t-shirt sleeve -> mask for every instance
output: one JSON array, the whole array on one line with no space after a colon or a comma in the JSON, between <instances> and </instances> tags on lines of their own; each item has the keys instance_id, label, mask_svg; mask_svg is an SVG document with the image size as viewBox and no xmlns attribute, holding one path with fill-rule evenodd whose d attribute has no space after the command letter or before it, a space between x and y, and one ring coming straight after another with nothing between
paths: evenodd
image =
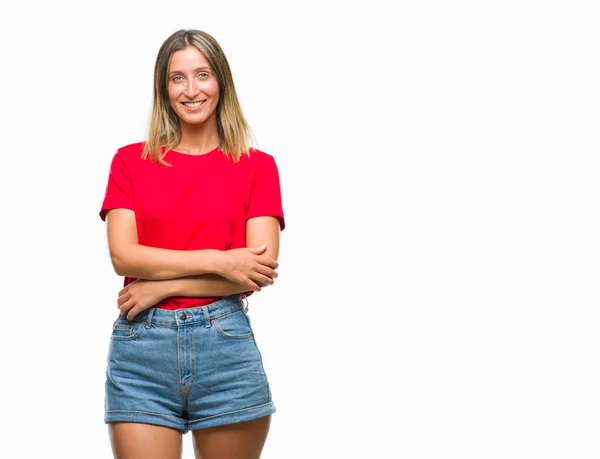
<instances>
[{"instance_id":1,"label":"t-shirt sleeve","mask_svg":"<svg viewBox=\"0 0 600 459\"><path fill-rule=\"evenodd\" d=\"M246 220L254 217L263 216L273 216L278 218L281 232L285 227L285 220L282 205L281 189L278 168L273 156L265 154L262 158L255 175L250 195L250 199L246 216Z\"/></svg>"},{"instance_id":2,"label":"t-shirt sleeve","mask_svg":"<svg viewBox=\"0 0 600 459\"><path fill-rule=\"evenodd\" d=\"M107 211L116 208L125 208L133 210L132 181L130 171L123 159L122 155L117 151L112 160L110 167L109 175L103 203L99 214L101 219L105 221Z\"/></svg>"}]
</instances>

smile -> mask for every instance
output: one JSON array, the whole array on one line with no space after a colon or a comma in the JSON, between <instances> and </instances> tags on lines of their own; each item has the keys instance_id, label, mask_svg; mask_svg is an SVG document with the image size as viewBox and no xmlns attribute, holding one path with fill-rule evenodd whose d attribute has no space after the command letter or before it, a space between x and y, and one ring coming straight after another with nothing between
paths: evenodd
<instances>
[{"instance_id":1,"label":"smile","mask_svg":"<svg viewBox=\"0 0 600 459\"><path fill-rule=\"evenodd\" d=\"M182 104L189 108L197 108L201 106L206 101L202 101L198 102L192 102L194 103L185 102Z\"/></svg>"}]
</instances>

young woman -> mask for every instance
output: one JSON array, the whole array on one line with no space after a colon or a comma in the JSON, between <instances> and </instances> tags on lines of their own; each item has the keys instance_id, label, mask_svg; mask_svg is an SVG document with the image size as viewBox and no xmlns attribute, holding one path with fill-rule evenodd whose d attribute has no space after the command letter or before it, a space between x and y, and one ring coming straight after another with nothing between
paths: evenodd
<instances>
[{"instance_id":1,"label":"young woman","mask_svg":"<svg viewBox=\"0 0 600 459\"><path fill-rule=\"evenodd\" d=\"M260 458L275 408L249 317L247 297L274 282L278 269L279 233L285 227L278 170L273 156L248 146L249 129L239 105L230 68L219 43L209 34L196 30L179 30L162 44L155 63L153 109L147 140L119 148L113 158L100 217L106 221L109 251L116 274L126 277L118 299L119 315L113 326L107 362L105 417L115 458L173 459L182 457L182 434L191 430L197 459Z\"/></svg>"}]
</instances>

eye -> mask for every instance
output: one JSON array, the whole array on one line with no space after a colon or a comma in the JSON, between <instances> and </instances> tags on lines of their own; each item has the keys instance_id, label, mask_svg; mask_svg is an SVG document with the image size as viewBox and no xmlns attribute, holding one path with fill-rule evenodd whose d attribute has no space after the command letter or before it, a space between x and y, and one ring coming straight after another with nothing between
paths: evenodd
<instances>
[{"instance_id":1,"label":"eye","mask_svg":"<svg viewBox=\"0 0 600 459\"><path fill-rule=\"evenodd\" d=\"M179 80L183 78L182 77L178 75L174 76L171 80L171 81L176 82L181 81Z\"/></svg>"},{"instance_id":2,"label":"eye","mask_svg":"<svg viewBox=\"0 0 600 459\"><path fill-rule=\"evenodd\" d=\"M209 74L206 72L201 72L200 75L203 79L206 78L208 78Z\"/></svg>"}]
</instances>

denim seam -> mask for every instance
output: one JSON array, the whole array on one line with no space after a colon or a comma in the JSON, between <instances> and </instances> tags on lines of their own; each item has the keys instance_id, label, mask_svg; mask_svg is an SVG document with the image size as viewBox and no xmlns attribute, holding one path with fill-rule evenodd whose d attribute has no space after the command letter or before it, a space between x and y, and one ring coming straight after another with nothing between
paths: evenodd
<instances>
[{"instance_id":1,"label":"denim seam","mask_svg":"<svg viewBox=\"0 0 600 459\"><path fill-rule=\"evenodd\" d=\"M224 331L223 331L219 325L218 321L215 321L214 324L217 329L217 330L222 337L226 339L233 340L244 340L253 337L253 332L251 331L250 333L241 335L232 335L228 334Z\"/></svg>"},{"instance_id":2,"label":"denim seam","mask_svg":"<svg viewBox=\"0 0 600 459\"><path fill-rule=\"evenodd\" d=\"M211 319L215 319L214 320L225 317L239 311L239 310L243 310L243 308L240 308L224 313L218 316L212 316Z\"/></svg>"},{"instance_id":3,"label":"denim seam","mask_svg":"<svg viewBox=\"0 0 600 459\"><path fill-rule=\"evenodd\" d=\"M272 405L272 402L268 402L268 403L261 405L247 408L216 415L211 416L191 421L187 421L187 425L189 426L192 424L215 418L246 411L266 407Z\"/></svg>"},{"instance_id":4,"label":"denim seam","mask_svg":"<svg viewBox=\"0 0 600 459\"><path fill-rule=\"evenodd\" d=\"M187 320L183 323L179 325L175 323L169 322L162 322L156 319L152 319L152 324L165 327L176 328L179 326L193 325L198 324L203 324L205 319L201 319L193 321L189 321ZM222 314L218 316L211 316L211 319L215 319L221 318L234 313L240 310L244 310L241 307L233 311L229 311Z\"/></svg>"},{"instance_id":5,"label":"denim seam","mask_svg":"<svg viewBox=\"0 0 600 459\"><path fill-rule=\"evenodd\" d=\"M186 422L181 419L173 416L142 411L126 410L109 410L105 412L107 413L105 414L115 413L129 413L142 414L155 416L159 417L163 417L169 419L178 421L178 424L181 424L182 420L184 423Z\"/></svg>"},{"instance_id":6,"label":"denim seam","mask_svg":"<svg viewBox=\"0 0 600 459\"><path fill-rule=\"evenodd\" d=\"M162 322L158 320L154 319L152 323L154 325L165 327L173 328L177 328L177 324L173 324L172 322L166 323L167 322Z\"/></svg>"},{"instance_id":7,"label":"denim seam","mask_svg":"<svg viewBox=\"0 0 600 459\"><path fill-rule=\"evenodd\" d=\"M118 389L121 389L112 378L110 372L110 362L108 362L107 367L106 373L107 377L113 385L115 387Z\"/></svg>"},{"instance_id":8,"label":"denim seam","mask_svg":"<svg viewBox=\"0 0 600 459\"><path fill-rule=\"evenodd\" d=\"M160 320L152 319L152 325L171 328L176 329L181 326L195 325L204 323L204 319L193 321L188 321L180 325L171 323L161 322ZM124 337L119 336L115 339L120 339L125 340L137 338L138 335L143 331L142 328L150 328L148 325L144 327L141 323L139 328L134 334ZM239 308L232 311L226 312L218 316L211 316L210 320L215 320L226 317L242 309L243 312L243 308ZM231 337L235 338L235 336L227 335L227 337ZM246 337L246 335L241 335L242 339Z\"/></svg>"},{"instance_id":9,"label":"denim seam","mask_svg":"<svg viewBox=\"0 0 600 459\"><path fill-rule=\"evenodd\" d=\"M256 337L254 335L253 337L253 342L256 349L259 355L260 364L264 374L266 375L266 373L263 362L262 354L260 350L256 341ZM267 377L266 379L266 383L270 401L272 402L272 396L270 386L270 384Z\"/></svg>"},{"instance_id":10,"label":"denim seam","mask_svg":"<svg viewBox=\"0 0 600 459\"><path fill-rule=\"evenodd\" d=\"M178 382L180 398L181 402L185 406L187 402L187 389L184 384L182 378L181 355L180 349L181 345L181 336L182 330L177 329L177 352L178 374Z\"/></svg>"},{"instance_id":11,"label":"denim seam","mask_svg":"<svg viewBox=\"0 0 600 459\"><path fill-rule=\"evenodd\" d=\"M110 338L114 340L128 341L131 340L137 339L143 331L144 327L140 322L135 332L129 335L117 335L111 334Z\"/></svg>"}]
</instances>

